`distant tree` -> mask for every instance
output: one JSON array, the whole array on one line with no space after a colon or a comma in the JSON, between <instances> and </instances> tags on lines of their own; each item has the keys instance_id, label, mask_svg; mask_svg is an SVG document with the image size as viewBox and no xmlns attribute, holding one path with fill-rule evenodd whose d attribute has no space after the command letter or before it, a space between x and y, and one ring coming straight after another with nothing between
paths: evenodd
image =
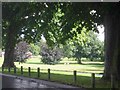
<instances>
[{"instance_id":1,"label":"distant tree","mask_svg":"<svg viewBox=\"0 0 120 90\"><path fill-rule=\"evenodd\" d=\"M92 31L86 31L85 27L81 32L81 34L77 34L77 38L74 38L73 44L74 42L73 46L74 44L73 48L74 47L73 49L74 55L73 55L76 59L78 62L78 64L81 64L81 58L87 58L91 60L91 61L94 60L100 59L103 60L104 54L104 43L99 40L96 34Z\"/></svg>"},{"instance_id":2,"label":"distant tree","mask_svg":"<svg viewBox=\"0 0 120 90\"><path fill-rule=\"evenodd\" d=\"M69 58L73 57L74 51L73 53L73 49L74 47L72 43L74 42L68 41L67 41L65 45L62 45L62 49L61 47L63 55L63 57L65 57Z\"/></svg>"},{"instance_id":3,"label":"distant tree","mask_svg":"<svg viewBox=\"0 0 120 90\"><path fill-rule=\"evenodd\" d=\"M15 48L14 55L14 60L18 62L25 62L27 58L28 59L30 56L29 54L28 56L28 51L29 47L28 43L24 42L26 41L22 41L18 43Z\"/></svg>"},{"instance_id":4,"label":"distant tree","mask_svg":"<svg viewBox=\"0 0 120 90\"><path fill-rule=\"evenodd\" d=\"M99 56L102 61L106 60L105 59L104 52L105 54L104 43L105 42L101 42L99 45Z\"/></svg>"},{"instance_id":5,"label":"distant tree","mask_svg":"<svg viewBox=\"0 0 120 90\"><path fill-rule=\"evenodd\" d=\"M99 59L103 59L104 55L104 43L98 39L97 35L92 31L89 31L87 37L87 39L85 48L85 52L86 56L85 54L86 58L89 58L91 61Z\"/></svg>"},{"instance_id":6,"label":"distant tree","mask_svg":"<svg viewBox=\"0 0 120 90\"><path fill-rule=\"evenodd\" d=\"M62 57L62 54L60 48L56 47L56 46L52 48L47 46L48 45L43 45L41 48L41 54L42 58L41 61L45 64L52 64L53 65L59 63Z\"/></svg>"},{"instance_id":7,"label":"distant tree","mask_svg":"<svg viewBox=\"0 0 120 90\"><path fill-rule=\"evenodd\" d=\"M82 55L84 55L84 51L83 48L85 47L83 47L77 43L74 43L75 47L74 52L74 56L76 59L78 64L79 64L83 63L81 62L81 58L85 56Z\"/></svg>"},{"instance_id":8,"label":"distant tree","mask_svg":"<svg viewBox=\"0 0 120 90\"><path fill-rule=\"evenodd\" d=\"M85 28L83 28L80 34L78 32L77 37L74 37L74 39L73 43L74 47L73 52L74 52L74 56L76 59L79 65L80 64L82 63L81 60L82 57L85 57L86 53L85 51L85 47L87 40L88 36L87 38L87 32Z\"/></svg>"},{"instance_id":9,"label":"distant tree","mask_svg":"<svg viewBox=\"0 0 120 90\"><path fill-rule=\"evenodd\" d=\"M34 43L36 44L31 43L30 46L29 50L32 54L36 56L39 55L40 51L40 47L39 43Z\"/></svg>"},{"instance_id":10,"label":"distant tree","mask_svg":"<svg viewBox=\"0 0 120 90\"><path fill-rule=\"evenodd\" d=\"M0 57L2 57L2 49L0 47Z\"/></svg>"}]
</instances>

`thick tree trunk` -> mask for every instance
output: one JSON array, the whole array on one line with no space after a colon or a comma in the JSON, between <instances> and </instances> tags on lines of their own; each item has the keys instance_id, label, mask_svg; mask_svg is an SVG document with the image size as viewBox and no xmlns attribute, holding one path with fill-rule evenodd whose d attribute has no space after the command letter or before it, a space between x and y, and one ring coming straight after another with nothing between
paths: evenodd
<instances>
[{"instance_id":1,"label":"thick tree trunk","mask_svg":"<svg viewBox=\"0 0 120 90\"><path fill-rule=\"evenodd\" d=\"M111 72L111 68L110 67L112 63L112 60L110 56L111 56L111 51L112 53L111 48L112 50L111 45L112 45L110 41L112 40L112 32L111 29L112 31L111 26L110 22L112 21L108 21L111 19L107 16L105 16L105 23L104 21L105 25L104 24L105 28L105 65L104 69L105 67L104 72L103 79L105 79L109 80L110 78Z\"/></svg>"},{"instance_id":2,"label":"thick tree trunk","mask_svg":"<svg viewBox=\"0 0 120 90\"><path fill-rule=\"evenodd\" d=\"M15 67L14 62L14 49L16 41L15 34L15 29L14 31L15 28L11 26L10 26L8 30L7 31L7 36L6 40L5 49L4 61L2 66L5 67Z\"/></svg>"},{"instance_id":3,"label":"thick tree trunk","mask_svg":"<svg viewBox=\"0 0 120 90\"><path fill-rule=\"evenodd\" d=\"M103 78L104 79L110 80L111 75L115 75L114 76L116 80L120 80L120 71L119 73L120 69L120 59L119 61L120 57L120 46L119 48L120 44L120 36L119 29L120 19L119 10L116 10L115 8L114 13L113 12L108 14L107 15L105 18L105 66Z\"/></svg>"}]
</instances>

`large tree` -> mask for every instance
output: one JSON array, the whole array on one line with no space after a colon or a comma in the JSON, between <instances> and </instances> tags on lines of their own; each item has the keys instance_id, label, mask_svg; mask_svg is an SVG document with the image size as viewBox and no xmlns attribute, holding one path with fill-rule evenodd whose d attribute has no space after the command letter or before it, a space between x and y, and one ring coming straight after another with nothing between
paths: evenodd
<instances>
[{"instance_id":1,"label":"large tree","mask_svg":"<svg viewBox=\"0 0 120 90\"><path fill-rule=\"evenodd\" d=\"M47 32L47 30L45 31L45 29L47 25L50 21L54 12L54 2L51 7L51 3L45 4L47 3L21 3L9 2L5 2L7 3L2 3L2 14L3 32L2 36L3 38L3 45L5 49L5 56L3 64L3 66L12 67L14 67L13 58L14 49L17 42L19 42L21 39L21 35L23 35L25 41L29 42L33 42L38 41L41 37L41 35L43 32ZM49 7L49 8L46 7L50 6Z\"/></svg>"},{"instance_id":2,"label":"large tree","mask_svg":"<svg viewBox=\"0 0 120 90\"><path fill-rule=\"evenodd\" d=\"M111 74L118 80L120 80L120 59L119 61L120 55L120 36L119 29L120 17L119 13L120 15L120 5L119 5L120 3L114 3L112 4L111 2L112 6L111 9L108 10L104 17L105 34L105 67L104 74L103 78L108 79L110 78Z\"/></svg>"},{"instance_id":3,"label":"large tree","mask_svg":"<svg viewBox=\"0 0 120 90\"><path fill-rule=\"evenodd\" d=\"M75 36L77 36L77 33L81 33L81 31L83 27L87 28L87 30L90 30L97 31L96 28L97 25L102 24L105 26L105 52L106 52L104 76L103 77L109 79L111 74L112 74L118 79L119 79L120 73L120 62L119 58L120 50L119 46L120 42L119 28L120 18L119 11L120 13L120 7L119 3L75 3L72 2L68 3L18 3L3 3L3 31L3 35L7 38L3 38L5 42L5 57L4 61L3 66L14 66L13 61L12 63L13 57L14 47L19 38L18 38L22 32L23 33L25 34L24 38L28 41L36 41L32 39L39 39L40 34L42 33L45 37L47 41L47 43L51 44L58 43L64 43L64 41ZM71 30L75 27L77 26L77 27L76 31Z\"/></svg>"},{"instance_id":4,"label":"large tree","mask_svg":"<svg viewBox=\"0 0 120 90\"><path fill-rule=\"evenodd\" d=\"M70 4L66 6L69 8L65 9L62 9L65 14L64 17L64 23L66 24L64 28L66 28L67 32L68 32L68 36L70 36L72 37L76 35L76 33L80 32L82 29L80 28L84 26L89 30L96 30L96 26L102 24L104 25L105 29L105 66L103 78L106 79L110 79L111 75L112 75L117 79L115 80L120 80L120 62L119 58L120 50L119 46L120 42L119 26L120 20L120 14L119 16L120 11L120 7L119 3L70 3ZM74 27L75 23L79 23L83 26L79 27L78 26L77 32L71 33L68 28L73 27ZM65 29L63 32L67 33L66 32Z\"/></svg>"}]
</instances>

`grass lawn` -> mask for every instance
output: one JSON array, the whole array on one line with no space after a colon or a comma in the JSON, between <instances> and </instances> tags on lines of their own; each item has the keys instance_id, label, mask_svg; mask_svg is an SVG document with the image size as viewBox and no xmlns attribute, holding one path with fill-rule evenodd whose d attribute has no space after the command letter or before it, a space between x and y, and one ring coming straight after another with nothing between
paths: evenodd
<instances>
[{"instance_id":1,"label":"grass lawn","mask_svg":"<svg viewBox=\"0 0 120 90\"><path fill-rule=\"evenodd\" d=\"M25 63L20 64L17 62L15 62L15 64L17 67L17 75L21 75L20 71L20 67L22 66L24 67L24 71L23 76L28 76L28 67L31 67L31 77L34 78L42 79L47 80L48 80L48 76L47 69L50 68L51 70L51 81L59 82L61 83L70 84L74 85L79 86L90 88L91 86L91 73L103 73L103 68L104 70L103 66L104 66L103 64L105 63L101 62L83 62L83 64L74 64L78 62L74 61L70 61L66 60L66 59L60 62L60 64L52 65L46 65L41 62L40 61L40 57L35 57L30 59ZM110 86L110 82L104 82L100 80L101 76L96 74L96 87L99 88L109 88ZM74 82L73 71L76 70L77 72L77 80L75 84ZM40 77L38 78L37 75L37 70L38 66L40 69ZM0 65L2 65L3 60L4 59L0 58ZM3 72L8 74L8 69L7 69ZM9 74L13 74L13 68ZM88 72L86 73L79 73L81 72ZM69 64L65 64L63 63L68 63L69 61Z\"/></svg>"},{"instance_id":2,"label":"grass lawn","mask_svg":"<svg viewBox=\"0 0 120 90\"><path fill-rule=\"evenodd\" d=\"M64 60L59 63L61 64L51 65L47 65L43 64L40 60L40 57L35 57L33 58L32 58L26 61L28 62L20 64L17 62L15 62L15 64L17 67L21 67L22 66L26 68L30 66L32 68L37 69L35 68L40 67L42 69L48 69L49 68L53 70L63 70L72 71L76 70L82 72L90 72L95 73L93 72L98 73L103 73L103 68L104 70L103 65L104 67L103 62L83 62L83 64L77 64L76 65L77 61L72 61ZM69 61L69 64L64 64L67 63L68 63Z\"/></svg>"}]
</instances>

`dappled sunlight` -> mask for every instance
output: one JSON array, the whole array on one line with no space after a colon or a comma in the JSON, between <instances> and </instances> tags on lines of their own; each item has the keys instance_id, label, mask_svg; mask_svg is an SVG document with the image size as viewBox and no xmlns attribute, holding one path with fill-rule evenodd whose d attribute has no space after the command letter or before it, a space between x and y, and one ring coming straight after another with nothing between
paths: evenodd
<instances>
[{"instance_id":1,"label":"dappled sunlight","mask_svg":"<svg viewBox=\"0 0 120 90\"><path fill-rule=\"evenodd\" d=\"M120 11L118 3L103 3L73 3L75 2L65 3L61 2L57 3L19 3L21 4L15 3L6 3L2 2L2 30L3 28L2 37L2 45L0 49L0 73L4 72L8 74L16 74L21 75L33 78L34 77L39 79L50 80L50 74L53 81L58 81L64 83L87 87L94 88L94 82L96 85L96 87L110 87L110 83L102 82L99 79L102 77L103 80L111 81L111 88L116 88L116 82L120 82L120 62L119 58L120 54L119 50L120 42L119 29L120 17L119 13ZM39 75L40 74L43 76L39 77ZM96 77L96 83L95 80L95 75ZM77 82L76 80L77 77ZM24 75L23 74L24 71Z\"/></svg>"},{"instance_id":2,"label":"dappled sunlight","mask_svg":"<svg viewBox=\"0 0 120 90\"><path fill-rule=\"evenodd\" d=\"M102 76L103 71L104 67L104 63L102 62L90 62L92 61L87 62L82 61L82 64L77 64L77 62L75 61L71 61L70 59L71 63L67 64L62 63L54 65L50 65L44 64L41 62L39 57L35 57L28 59L26 63L20 63L19 65L19 62L15 62L16 67L17 65L18 71L17 73L20 74L20 67L23 66L24 70L23 69L24 73L23 72L24 76L28 76L28 67L31 67L31 77L36 78L37 76L37 70L38 66L40 68L40 72L41 74L40 79L42 79L47 80L48 76L47 77L48 70L47 72L48 68L50 69L51 77L51 81L53 81L63 83L68 83L66 84L81 86L89 88L91 87L91 73L97 73L95 74L96 80L96 87L99 87L100 89L101 86L105 88L108 88L110 84L109 82L107 83L101 81L100 79ZM77 80L76 84L74 83L73 78L73 71L76 70L77 72ZM3 58L0 58L0 64L2 65ZM65 62L70 62L66 60L68 59L62 61ZM65 79L63 78L64 76L65 78ZM13 72L12 73L13 75Z\"/></svg>"},{"instance_id":3,"label":"dappled sunlight","mask_svg":"<svg viewBox=\"0 0 120 90\"><path fill-rule=\"evenodd\" d=\"M0 57L0 67L1 67L3 63L4 57Z\"/></svg>"},{"instance_id":4,"label":"dappled sunlight","mask_svg":"<svg viewBox=\"0 0 120 90\"><path fill-rule=\"evenodd\" d=\"M26 68L28 67L35 68L35 69L39 67L42 69L48 69L49 68L53 70L61 70L74 71L75 70L83 72L91 72L102 73L103 71L103 67L101 68L96 66L96 68L94 65L94 67L87 65L89 66L85 65L58 65L60 64L56 65L46 65L42 64L38 65L32 64L24 64L26 63L20 64L16 63L17 68L18 67L22 66Z\"/></svg>"},{"instance_id":5,"label":"dappled sunlight","mask_svg":"<svg viewBox=\"0 0 120 90\"><path fill-rule=\"evenodd\" d=\"M82 64L77 64L77 62L76 61L72 61L70 62L75 62L73 64L67 63L71 61L66 61L66 60L62 62L66 62L66 64L62 63L54 65L50 65L44 64L41 62L40 63L40 58L38 57L33 57L35 58L28 59L26 63L20 63L19 65L19 62L15 62L15 65L20 68L22 66L25 68L31 67L31 68L35 69L39 67L39 68L44 69L48 69L49 68L53 70L57 70L60 71L58 70L69 71L74 71L75 70L79 72L83 72L96 73L103 73L104 67L104 63L102 62L82 62ZM2 66L3 60L3 58L0 58L0 66Z\"/></svg>"},{"instance_id":6,"label":"dappled sunlight","mask_svg":"<svg viewBox=\"0 0 120 90\"><path fill-rule=\"evenodd\" d=\"M55 71L51 70L50 73L51 71L50 77L51 77L50 81L57 82L65 84L68 84L77 86L81 87L82 85L82 87L91 88L92 86L91 87L91 82L92 78L91 77L91 73L83 73L77 72L77 79L75 84L74 79L73 72L59 71ZM29 77L34 78L41 79L42 80L48 80L48 74L47 70L43 70L43 68L40 72L40 77L38 78L37 75L36 69L31 69L31 76ZM101 81L100 79L102 76L103 75L95 74L96 85L97 89L98 87L100 88L104 88L102 87L107 88L111 85L110 84L108 81L108 83L106 82ZM28 71L29 70L25 69L24 70L23 76L24 76L28 77L29 73L28 75ZM15 74L17 75L21 75L20 70L20 68L18 68L19 70L17 71L20 71ZM3 72L9 74L8 69ZM13 69L11 70L11 74L14 74Z\"/></svg>"},{"instance_id":7,"label":"dappled sunlight","mask_svg":"<svg viewBox=\"0 0 120 90\"><path fill-rule=\"evenodd\" d=\"M96 73L103 73L104 65L103 64L105 63L101 62L82 62L82 64L77 64L77 62L75 61L71 61L71 64L69 60L68 62L67 59L60 62L59 64L51 65L44 64L41 62L39 57L35 57L33 58L32 58L26 61L28 62L24 63L20 63L19 65L19 62L15 62L15 65L18 67L24 66L22 67L26 68L30 67L34 69L35 69L39 67L39 68L44 69L48 69L49 68L53 70L57 70L60 71L58 70L69 71L74 71L75 70L79 72L83 72ZM60 63L62 62L67 62L65 63Z\"/></svg>"}]
</instances>

